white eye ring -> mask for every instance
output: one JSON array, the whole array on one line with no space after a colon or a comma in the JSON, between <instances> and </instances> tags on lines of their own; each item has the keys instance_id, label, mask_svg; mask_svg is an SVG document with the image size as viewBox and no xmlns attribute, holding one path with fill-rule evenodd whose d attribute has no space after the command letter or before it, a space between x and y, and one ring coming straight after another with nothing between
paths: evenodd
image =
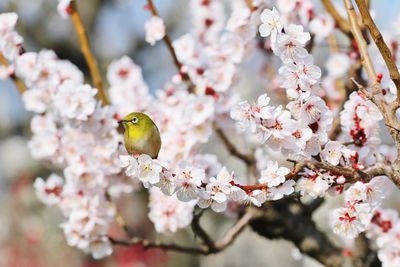
<instances>
[{"instance_id":1,"label":"white eye ring","mask_svg":"<svg viewBox=\"0 0 400 267\"><path fill-rule=\"evenodd\" d=\"M138 122L138 118L137 117L133 117L135 118L132 118L131 122L133 123L137 123Z\"/></svg>"}]
</instances>

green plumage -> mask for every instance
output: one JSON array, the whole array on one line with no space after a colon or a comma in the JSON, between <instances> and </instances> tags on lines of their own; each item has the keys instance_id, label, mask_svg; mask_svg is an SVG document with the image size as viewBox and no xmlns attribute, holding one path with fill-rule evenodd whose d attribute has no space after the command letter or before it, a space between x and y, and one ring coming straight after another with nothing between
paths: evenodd
<instances>
[{"instance_id":1,"label":"green plumage","mask_svg":"<svg viewBox=\"0 0 400 267\"><path fill-rule=\"evenodd\" d=\"M124 131L124 138L125 146L129 154L134 155L143 154L147 154L153 158L157 158L159 152L161 147L161 140L159 131L156 125L149 116L143 113L138 112L134 112L129 114L120 121L118 122L123 125Z\"/></svg>"}]
</instances>

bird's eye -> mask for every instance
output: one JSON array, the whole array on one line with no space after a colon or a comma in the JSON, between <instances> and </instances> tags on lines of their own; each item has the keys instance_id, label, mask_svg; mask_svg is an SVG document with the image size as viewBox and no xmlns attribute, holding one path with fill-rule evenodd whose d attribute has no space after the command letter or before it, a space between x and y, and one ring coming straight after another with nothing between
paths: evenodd
<instances>
[{"instance_id":1,"label":"bird's eye","mask_svg":"<svg viewBox=\"0 0 400 267\"><path fill-rule=\"evenodd\" d=\"M135 124L136 123L138 122L138 118L137 117L133 117L135 118L132 118L131 122Z\"/></svg>"}]
</instances>

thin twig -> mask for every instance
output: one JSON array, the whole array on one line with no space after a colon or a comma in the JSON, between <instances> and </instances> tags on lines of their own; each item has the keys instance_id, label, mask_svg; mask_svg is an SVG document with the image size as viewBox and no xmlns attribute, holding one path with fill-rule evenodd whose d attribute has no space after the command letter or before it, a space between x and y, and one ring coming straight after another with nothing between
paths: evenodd
<instances>
[{"instance_id":1,"label":"thin twig","mask_svg":"<svg viewBox=\"0 0 400 267\"><path fill-rule=\"evenodd\" d=\"M182 70L182 63L179 61L175 51L173 47L172 41L168 33L166 32L164 36L163 40L168 49L170 54L171 54L173 61L178 71L182 76L183 80L188 83L188 88L189 92L193 93L195 90L195 86L194 84L187 73L183 73ZM148 6L149 9L153 16L155 16L160 17L159 13L156 8L152 0L147 0Z\"/></svg>"},{"instance_id":2,"label":"thin twig","mask_svg":"<svg viewBox=\"0 0 400 267\"><path fill-rule=\"evenodd\" d=\"M367 4L366 5L365 0L355 0L361 15L363 24L367 27L386 64L391 78L395 85L397 90L397 99L400 103L400 74L393 58L393 56L382 35L372 18Z\"/></svg>"},{"instance_id":3,"label":"thin twig","mask_svg":"<svg viewBox=\"0 0 400 267\"><path fill-rule=\"evenodd\" d=\"M369 79L371 82L376 80L376 73L369 55L367 45L357 21L357 16L355 12L354 7L350 0L344 0L344 1L349 19L350 23L351 30L355 39L356 40L359 47L360 52L361 62L363 66L367 72Z\"/></svg>"},{"instance_id":4,"label":"thin twig","mask_svg":"<svg viewBox=\"0 0 400 267\"><path fill-rule=\"evenodd\" d=\"M14 73L10 75L10 77L14 82L18 90L21 94L25 92L26 90L26 88L23 82L14 74ZM7 60L1 52L0 53L0 64L6 67L9 67L9 64Z\"/></svg>"},{"instance_id":5,"label":"thin twig","mask_svg":"<svg viewBox=\"0 0 400 267\"><path fill-rule=\"evenodd\" d=\"M104 89L101 77L96 59L90 47L90 45L86 30L83 24L82 19L78 11L76 0L71 0L71 19L78 36L81 50L83 54L89 69L93 85L98 91L98 96L101 101L103 105L108 105L110 104L105 92Z\"/></svg>"},{"instance_id":6,"label":"thin twig","mask_svg":"<svg viewBox=\"0 0 400 267\"><path fill-rule=\"evenodd\" d=\"M254 5L252 0L245 0L247 6L251 12L257 9L256 8Z\"/></svg>"},{"instance_id":7,"label":"thin twig","mask_svg":"<svg viewBox=\"0 0 400 267\"><path fill-rule=\"evenodd\" d=\"M344 33L348 35L352 34L351 33L350 29L349 24L339 13L336 9L335 7L330 0L321 0L322 3L328 12L333 17L338 28Z\"/></svg>"},{"instance_id":8,"label":"thin twig","mask_svg":"<svg viewBox=\"0 0 400 267\"><path fill-rule=\"evenodd\" d=\"M248 165L254 164L255 163L255 159L253 155L251 154L248 155L241 152L237 149L235 145L231 143L231 142L220 127L215 122L214 125L214 129L216 133L223 143L230 154L240 159L246 163Z\"/></svg>"}]
</instances>

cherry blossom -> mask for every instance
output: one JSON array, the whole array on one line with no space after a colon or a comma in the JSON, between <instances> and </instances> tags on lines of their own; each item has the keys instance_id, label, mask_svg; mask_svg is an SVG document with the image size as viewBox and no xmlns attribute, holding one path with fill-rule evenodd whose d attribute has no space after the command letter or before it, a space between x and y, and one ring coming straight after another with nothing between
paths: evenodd
<instances>
[{"instance_id":1,"label":"cherry blossom","mask_svg":"<svg viewBox=\"0 0 400 267\"><path fill-rule=\"evenodd\" d=\"M239 103L233 107L230 114L232 119L236 120L238 121L237 126L238 124L239 129L244 130L247 128L252 128L250 129L255 130L255 125L253 112L251 106L247 101L244 101Z\"/></svg>"},{"instance_id":2,"label":"cherry blossom","mask_svg":"<svg viewBox=\"0 0 400 267\"><path fill-rule=\"evenodd\" d=\"M156 161L152 159L147 155L143 154L139 156L137 160L138 164L138 178L143 182L145 187L149 187L149 184L155 184L159 182L160 180L160 174L162 170L162 166Z\"/></svg>"},{"instance_id":3,"label":"cherry blossom","mask_svg":"<svg viewBox=\"0 0 400 267\"><path fill-rule=\"evenodd\" d=\"M326 143L324 148L321 152L321 157L323 160L328 162L333 165L338 165L340 161L340 159L344 156L342 155L347 153L348 156L349 152L345 151L345 147L338 142L336 141L328 141L330 142Z\"/></svg>"},{"instance_id":4,"label":"cherry blossom","mask_svg":"<svg viewBox=\"0 0 400 267\"><path fill-rule=\"evenodd\" d=\"M146 37L146 41L152 45L153 45L158 41L162 39L165 35L165 26L163 21L160 17L154 16L152 16L145 24Z\"/></svg>"},{"instance_id":5,"label":"cherry blossom","mask_svg":"<svg viewBox=\"0 0 400 267\"><path fill-rule=\"evenodd\" d=\"M149 206L150 210L149 215L150 220L154 223L156 231L160 233L174 233L178 230L187 226L191 223L193 215L193 209L197 201L193 200L188 202L183 202L179 201L175 195L167 196L155 187L150 189L150 199Z\"/></svg>"},{"instance_id":6,"label":"cherry blossom","mask_svg":"<svg viewBox=\"0 0 400 267\"><path fill-rule=\"evenodd\" d=\"M58 204L61 200L63 188L63 179L59 176L55 174L50 175L46 181L45 181L41 178L37 178L34 183L34 187L36 191L38 197L41 201L47 205L53 205Z\"/></svg>"},{"instance_id":7,"label":"cherry blossom","mask_svg":"<svg viewBox=\"0 0 400 267\"><path fill-rule=\"evenodd\" d=\"M57 10L60 16L64 19L66 19L70 17L72 10L72 1L70 0L59 0L59 2L57 6Z\"/></svg>"},{"instance_id":8,"label":"cherry blossom","mask_svg":"<svg viewBox=\"0 0 400 267\"><path fill-rule=\"evenodd\" d=\"M19 53L20 52L20 48L23 42L23 38L16 32L14 30L18 17L17 13L2 13L0 16L0 49L4 55L7 59L14 60Z\"/></svg>"},{"instance_id":9,"label":"cherry blossom","mask_svg":"<svg viewBox=\"0 0 400 267\"><path fill-rule=\"evenodd\" d=\"M200 192L200 199L198 205L202 208L207 208L209 205L215 212L221 212L225 210L227 206L228 195L229 196L231 192L231 186L232 177L224 167L217 176L216 178L212 177L210 178L205 190Z\"/></svg>"},{"instance_id":10,"label":"cherry blossom","mask_svg":"<svg viewBox=\"0 0 400 267\"><path fill-rule=\"evenodd\" d=\"M331 184L331 180L329 175L320 174L310 170L306 170L303 174L303 175L299 180L297 183L297 188L303 196L307 195L313 198L316 198L324 195L329 188Z\"/></svg>"},{"instance_id":11,"label":"cherry blossom","mask_svg":"<svg viewBox=\"0 0 400 267\"><path fill-rule=\"evenodd\" d=\"M334 78L338 78L346 74L351 64L351 62L349 58L346 54L340 53L335 53L330 56L326 63L326 69L327 69L330 76Z\"/></svg>"},{"instance_id":12,"label":"cherry blossom","mask_svg":"<svg viewBox=\"0 0 400 267\"><path fill-rule=\"evenodd\" d=\"M312 20L309 25L310 29L310 32L314 33L317 37L317 41L322 41L323 39L328 37L332 32L335 26L335 22L331 16L325 13L321 14L319 14L315 17Z\"/></svg>"},{"instance_id":13,"label":"cherry blossom","mask_svg":"<svg viewBox=\"0 0 400 267\"><path fill-rule=\"evenodd\" d=\"M292 194L295 190L294 186L296 185L295 181L291 180L287 180L287 181L280 185L276 187L272 187L268 189L268 196L267 194L268 199L273 200L277 200L281 199L285 196L288 196Z\"/></svg>"},{"instance_id":14,"label":"cherry blossom","mask_svg":"<svg viewBox=\"0 0 400 267\"><path fill-rule=\"evenodd\" d=\"M139 174L138 164L137 160L133 157L128 155L122 155L119 157L120 161L120 166L123 168L125 168L125 174L128 176L137 177Z\"/></svg>"},{"instance_id":15,"label":"cherry blossom","mask_svg":"<svg viewBox=\"0 0 400 267\"><path fill-rule=\"evenodd\" d=\"M179 165L179 170L176 176L176 193L179 200L184 201L189 201L196 198L198 189L197 189L201 184L205 176L204 170L200 169L193 168L191 164L183 160Z\"/></svg>"},{"instance_id":16,"label":"cherry blossom","mask_svg":"<svg viewBox=\"0 0 400 267\"><path fill-rule=\"evenodd\" d=\"M259 31L261 36L264 37L268 37L270 34L272 40L275 40L278 33L282 31L283 27L282 23L280 21L280 15L277 9L274 7L272 10L266 9L262 12L260 17L261 17L262 24L260 26Z\"/></svg>"},{"instance_id":17,"label":"cherry blossom","mask_svg":"<svg viewBox=\"0 0 400 267\"><path fill-rule=\"evenodd\" d=\"M89 115L93 114L96 106L96 102L93 97L97 92L97 90L92 88L88 85L79 86L79 87L72 83L63 83L59 88L59 90L55 96L54 105L61 115L71 119L83 120L87 120Z\"/></svg>"},{"instance_id":18,"label":"cherry blossom","mask_svg":"<svg viewBox=\"0 0 400 267\"><path fill-rule=\"evenodd\" d=\"M348 238L354 238L361 232L365 230L365 226L361 221L359 215L354 211L350 209L346 208L336 209L332 214L332 216L335 220L332 222L333 226L333 231L337 234L341 234L347 237Z\"/></svg>"},{"instance_id":19,"label":"cherry blossom","mask_svg":"<svg viewBox=\"0 0 400 267\"><path fill-rule=\"evenodd\" d=\"M267 167L267 168L261 172L261 177L259 180L260 183L265 183L269 186L267 187L272 187L277 186L285 182L285 175L287 175L290 171L290 169L283 167L279 167L277 162L269 161L268 160Z\"/></svg>"},{"instance_id":20,"label":"cherry blossom","mask_svg":"<svg viewBox=\"0 0 400 267\"><path fill-rule=\"evenodd\" d=\"M311 86L317 83L321 76L321 71L319 67L313 65L313 61L311 57L307 57L303 59L305 60L296 61L287 64L283 66L279 69L279 72L286 81L281 85L288 91L288 95L291 97L297 97L298 90L304 91L308 91Z\"/></svg>"},{"instance_id":21,"label":"cherry blossom","mask_svg":"<svg viewBox=\"0 0 400 267\"><path fill-rule=\"evenodd\" d=\"M255 191L251 191L248 195L247 201L256 206L259 207L267 200L267 195L265 191L261 190L253 190Z\"/></svg>"}]
</instances>

